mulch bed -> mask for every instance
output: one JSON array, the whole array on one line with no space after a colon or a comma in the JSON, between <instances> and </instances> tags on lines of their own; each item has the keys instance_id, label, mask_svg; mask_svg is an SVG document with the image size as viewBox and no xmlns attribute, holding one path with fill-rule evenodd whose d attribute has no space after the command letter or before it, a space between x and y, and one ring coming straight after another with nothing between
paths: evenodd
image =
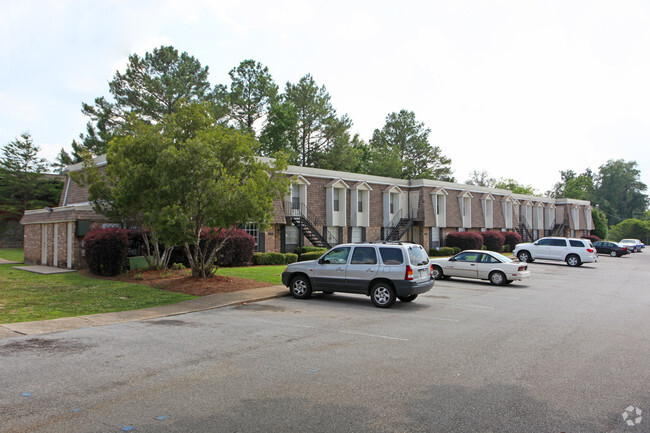
<instances>
[{"instance_id":1,"label":"mulch bed","mask_svg":"<svg viewBox=\"0 0 650 433\"><path fill-rule=\"evenodd\" d=\"M265 282L261 282L235 277L215 276L204 278L195 278L188 274L190 270L163 270L129 271L124 274L113 277L103 277L94 275L88 269L79 271L82 275L95 278L126 282L138 284L143 284L169 291L178 292L196 296L202 296L211 294L232 292L242 290L272 286Z\"/></svg>"}]
</instances>

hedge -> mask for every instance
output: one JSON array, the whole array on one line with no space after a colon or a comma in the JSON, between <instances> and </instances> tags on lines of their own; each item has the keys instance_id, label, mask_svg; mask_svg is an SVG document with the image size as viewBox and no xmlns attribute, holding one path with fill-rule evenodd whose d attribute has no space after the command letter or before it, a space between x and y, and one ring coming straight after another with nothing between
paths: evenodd
<instances>
[{"instance_id":1,"label":"hedge","mask_svg":"<svg viewBox=\"0 0 650 433\"><path fill-rule=\"evenodd\" d=\"M127 231L122 229L115 228L99 229L91 230L83 239L85 252L90 270L96 274L104 276L113 276L118 275L125 269L128 251L128 245L129 241Z\"/></svg>"},{"instance_id":2,"label":"hedge","mask_svg":"<svg viewBox=\"0 0 650 433\"><path fill-rule=\"evenodd\" d=\"M446 237L445 245L452 247L457 247L462 250L477 249L481 249L483 242L483 238L480 233L474 232L466 232L455 232L449 233Z\"/></svg>"},{"instance_id":3,"label":"hedge","mask_svg":"<svg viewBox=\"0 0 650 433\"><path fill-rule=\"evenodd\" d=\"M598 236L594 235L585 235L587 236L582 236L583 239L587 239L591 241L593 243L601 240L600 239Z\"/></svg>"},{"instance_id":4,"label":"hedge","mask_svg":"<svg viewBox=\"0 0 650 433\"><path fill-rule=\"evenodd\" d=\"M502 233L505 239L505 244L509 246L510 250L508 251L512 251L514 250L516 245L520 243L522 243L522 238L520 234L516 232L512 231L508 231L510 232L504 232Z\"/></svg>"},{"instance_id":5,"label":"hedge","mask_svg":"<svg viewBox=\"0 0 650 433\"><path fill-rule=\"evenodd\" d=\"M309 252L301 254L299 258L299 261L317 260L319 258L323 255L325 251L312 251L314 252Z\"/></svg>"},{"instance_id":6,"label":"hedge","mask_svg":"<svg viewBox=\"0 0 650 433\"><path fill-rule=\"evenodd\" d=\"M254 239L251 235L240 229L234 229L230 236L225 242L221 249L217 253L215 257L215 265L225 267L233 267L244 266L251 263L255 247L255 243ZM228 229L218 228L206 228L201 231L201 235L200 247L204 248L206 241L215 244L222 241L224 237L228 232ZM180 263L189 268L190 265L183 246L179 247L175 247L171 255L170 264ZM190 250L193 251L194 246L190 246Z\"/></svg>"},{"instance_id":7,"label":"hedge","mask_svg":"<svg viewBox=\"0 0 650 433\"><path fill-rule=\"evenodd\" d=\"M443 256L451 256L456 254L454 248L448 247L442 247L434 249L433 249L429 251L429 255L432 256L438 256L436 257Z\"/></svg>"},{"instance_id":8,"label":"hedge","mask_svg":"<svg viewBox=\"0 0 650 433\"><path fill-rule=\"evenodd\" d=\"M290 253L285 254L272 252L266 253L262 253L258 252L253 254L251 261L253 265L279 265L293 263L298 260L298 255Z\"/></svg>"},{"instance_id":9,"label":"hedge","mask_svg":"<svg viewBox=\"0 0 650 433\"><path fill-rule=\"evenodd\" d=\"M308 246L305 246L301 247L297 247L294 249L294 253L298 255L300 255L307 252L314 252L319 251L323 252L327 251L327 248L322 247Z\"/></svg>"},{"instance_id":10,"label":"hedge","mask_svg":"<svg viewBox=\"0 0 650 433\"><path fill-rule=\"evenodd\" d=\"M498 252L502 251L505 240L505 236L501 232L493 231L480 232L483 239L483 243L487 250Z\"/></svg>"}]
</instances>

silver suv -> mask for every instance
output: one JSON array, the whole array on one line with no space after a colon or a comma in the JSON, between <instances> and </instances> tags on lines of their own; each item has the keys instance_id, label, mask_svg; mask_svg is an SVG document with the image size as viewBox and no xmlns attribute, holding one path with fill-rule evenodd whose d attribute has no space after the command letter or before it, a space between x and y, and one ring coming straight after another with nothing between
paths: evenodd
<instances>
[{"instance_id":1,"label":"silver suv","mask_svg":"<svg viewBox=\"0 0 650 433\"><path fill-rule=\"evenodd\" d=\"M597 251L588 239L567 238L559 237L546 237L538 240L533 243L525 243L517 244L513 253L521 262L531 262L537 259L564 261L571 267L580 266L584 263L597 262Z\"/></svg>"},{"instance_id":2,"label":"silver suv","mask_svg":"<svg viewBox=\"0 0 650 433\"><path fill-rule=\"evenodd\" d=\"M327 294L337 292L355 293L369 296L376 307L388 308L398 299L403 302L411 302L420 294L428 291L435 285L428 256L422 245L402 242L379 242L370 243L341 244L331 249L317 260L293 263L288 265L282 275L282 283L288 287L292 296L299 299L309 298L313 291L321 291Z\"/></svg>"}]
</instances>

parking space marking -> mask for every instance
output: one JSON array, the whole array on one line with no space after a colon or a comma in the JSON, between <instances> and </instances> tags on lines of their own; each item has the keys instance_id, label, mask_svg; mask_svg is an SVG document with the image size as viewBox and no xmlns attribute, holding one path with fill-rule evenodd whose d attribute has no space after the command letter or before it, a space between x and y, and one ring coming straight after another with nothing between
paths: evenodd
<instances>
[{"instance_id":1,"label":"parking space marking","mask_svg":"<svg viewBox=\"0 0 650 433\"><path fill-rule=\"evenodd\" d=\"M329 328L328 331L333 332L371 337L385 339L403 341L411 341L408 339L378 334L365 333L333 329ZM293 323L273 321L260 319L253 319L260 322L284 326L290 326L309 329L322 329L322 327L318 327L309 325L302 325Z\"/></svg>"}]
</instances>

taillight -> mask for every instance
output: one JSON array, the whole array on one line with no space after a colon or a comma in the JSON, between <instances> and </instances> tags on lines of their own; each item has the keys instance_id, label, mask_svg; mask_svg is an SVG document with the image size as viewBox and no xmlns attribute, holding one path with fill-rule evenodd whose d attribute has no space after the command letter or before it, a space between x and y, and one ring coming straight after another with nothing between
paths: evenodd
<instances>
[{"instance_id":1,"label":"taillight","mask_svg":"<svg viewBox=\"0 0 650 433\"><path fill-rule=\"evenodd\" d=\"M527 266L519 266L518 271L525 271L527 268Z\"/></svg>"},{"instance_id":2,"label":"taillight","mask_svg":"<svg viewBox=\"0 0 650 433\"><path fill-rule=\"evenodd\" d=\"M405 280L413 280L413 272L412 268L408 265L407 264L406 269Z\"/></svg>"},{"instance_id":3,"label":"taillight","mask_svg":"<svg viewBox=\"0 0 650 433\"><path fill-rule=\"evenodd\" d=\"M430 278L433 279L434 279L433 266L433 264L430 264Z\"/></svg>"},{"instance_id":4,"label":"taillight","mask_svg":"<svg viewBox=\"0 0 650 433\"><path fill-rule=\"evenodd\" d=\"M587 250L589 253L593 253L595 251L591 248L587 248Z\"/></svg>"}]
</instances>

